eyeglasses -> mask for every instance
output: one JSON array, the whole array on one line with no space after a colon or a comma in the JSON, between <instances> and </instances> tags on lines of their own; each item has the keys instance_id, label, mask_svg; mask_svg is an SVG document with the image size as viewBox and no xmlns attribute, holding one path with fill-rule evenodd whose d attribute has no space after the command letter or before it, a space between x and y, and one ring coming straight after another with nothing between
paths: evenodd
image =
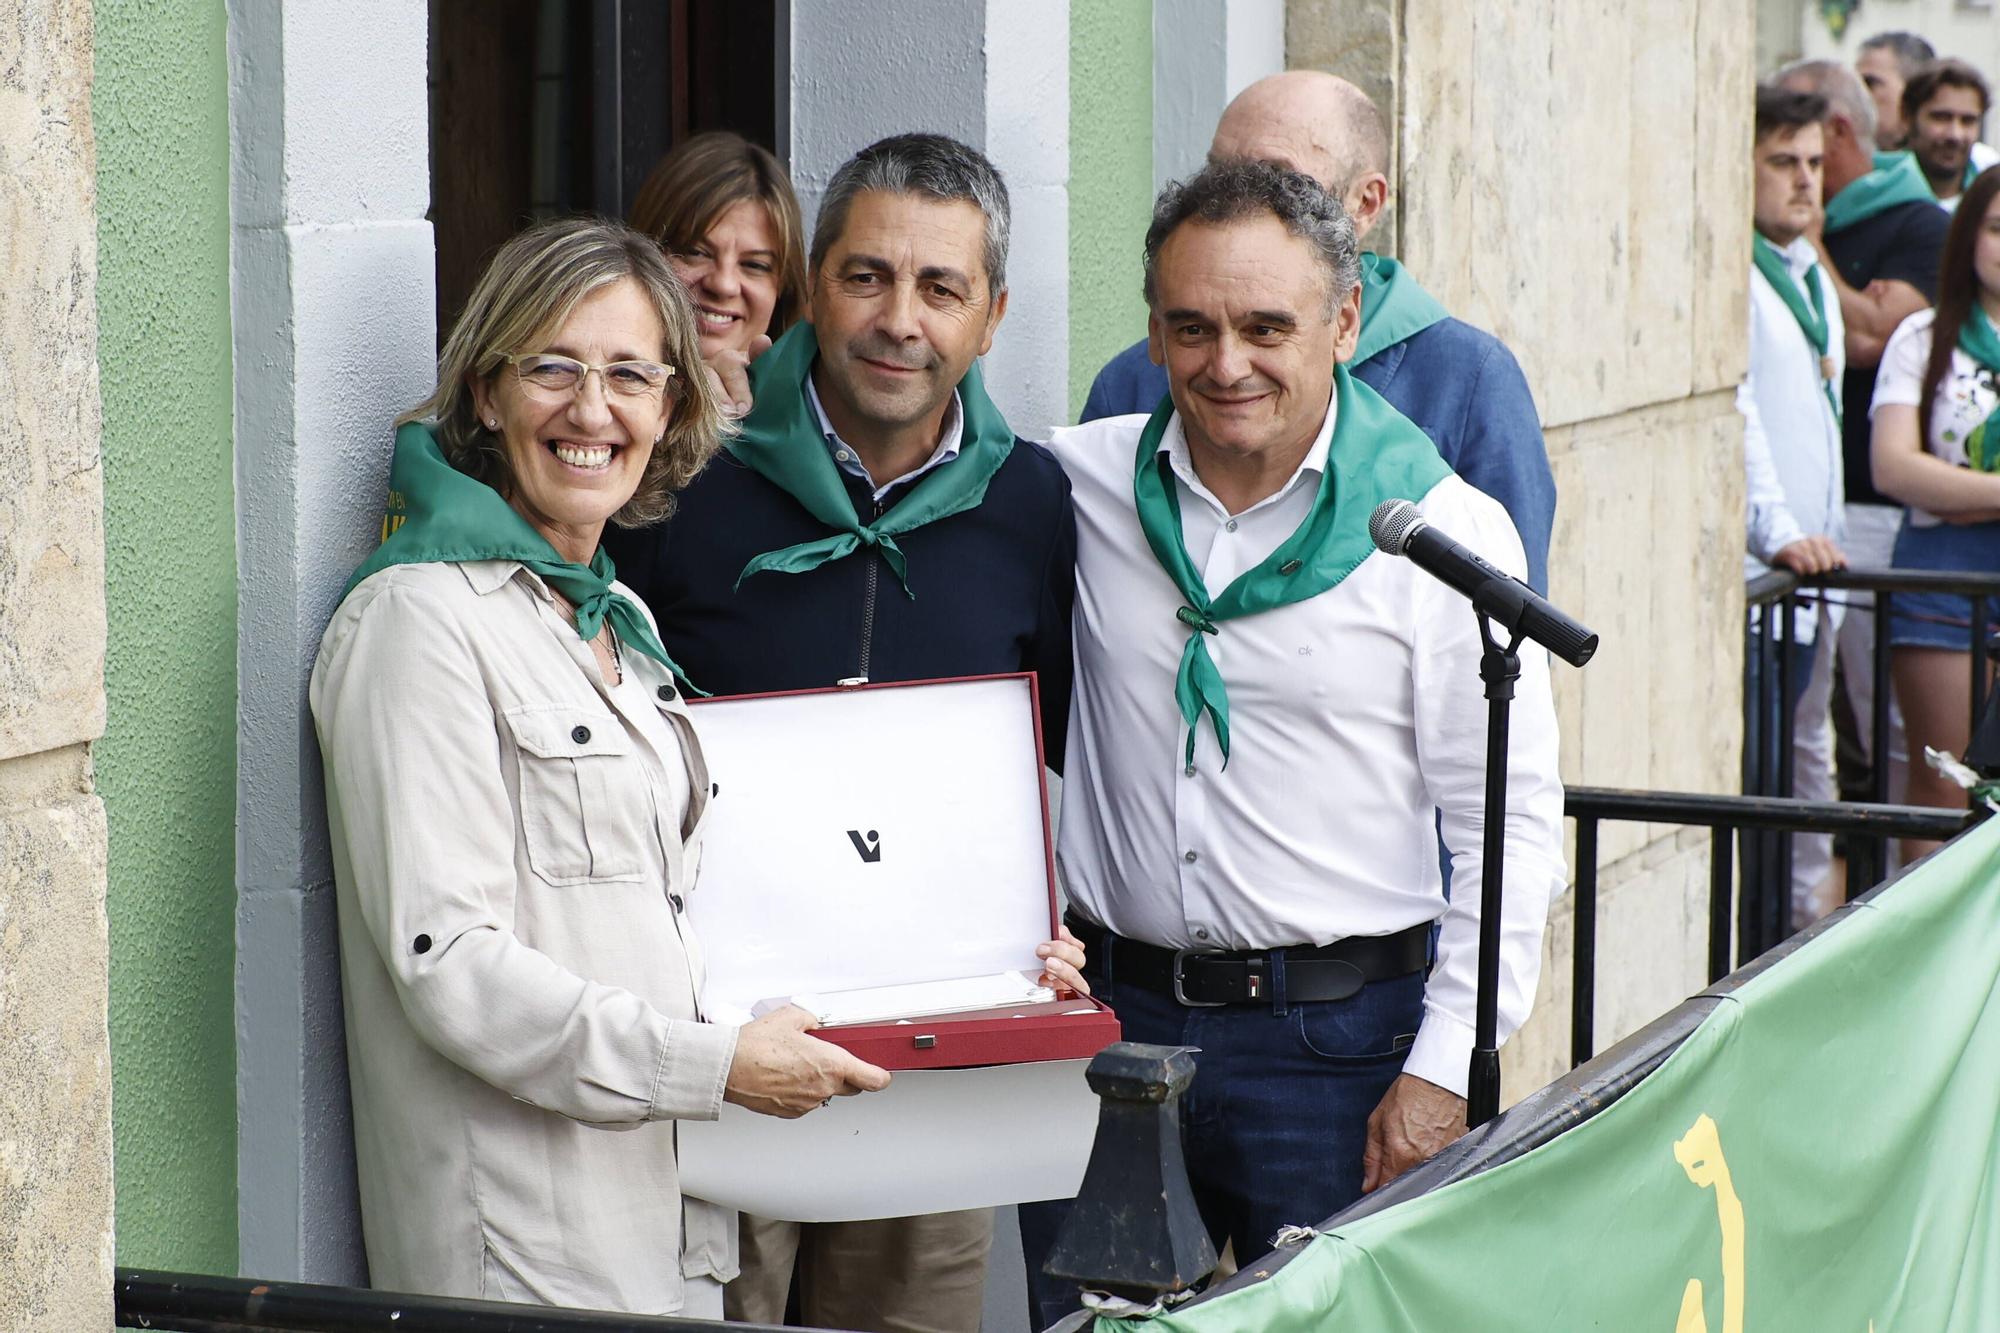
<instances>
[{"instance_id":1,"label":"eyeglasses","mask_svg":"<svg viewBox=\"0 0 2000 1333\"><path fill-rule=\"evenodd\" d=\"M519 383L528 391L551 397L565 395L579 390L591 372L599 372L606 393L632 398L664 394L676 372L672 365L647 360L627 360L595 365L564 356L548 353L508 354L502 358L514 366Z\"/></svg>"}]
</instances>

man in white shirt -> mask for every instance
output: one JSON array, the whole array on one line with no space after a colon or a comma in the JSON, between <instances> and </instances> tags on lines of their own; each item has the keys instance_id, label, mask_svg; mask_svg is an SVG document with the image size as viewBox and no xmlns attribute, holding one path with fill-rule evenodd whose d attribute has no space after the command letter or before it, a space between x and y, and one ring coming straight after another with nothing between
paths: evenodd
<instances>
[{"instance_id":1,"label":"man in white shirt","mask_svg":"<svg viewBox=\"0 0 2000 1333\"><path fill-rule=\"evenodd\" d=\"M1763 85L1756 92L1749 369L1736 398L1744 418L1748 501L1746 576L1753 577L1776 565L1803 576L1845 567L1842 429L1839 392L1846 354L1840 304L1808 233L1821 217L1826 101L1822 95ZM1818 613L1801 614L1791 643L1793 696L1778 706L1794 708L1793 792L1802 799L1834 800L1833 739L1830 710L1838 608L1822 602ZM1794 838L1791 893L1793 922L1801 927L1832 909L1830 836L1800 835ZM1745 748L1753 756L1777 746L1775 714L1753 710ZM1758 681L1756 698L1777 689L1777 681Z\"/></svg>"},{"instance_id":2,"label":"man in white shirt","mask_svg":"<svg viewBox=\"0 0 2000 1333\"><path fill-rule=\"evenodd\" d=\"M1197 1199L1211 1233L1248 1263L1283 1223L1315 1224L1461 1135L1474 1019L1485 729L1477 621L1469 602L1407 561L1373 551L1366 520L1383 499L1413 499L1435 525L1518 577L1526 568L1522 545L1502 506L1449 472L1424 434L1338 364L1353 353L1360 317L1355 230L1339 204L1307 177L1265 163L1218 162L1161 195L1145 247L1152 356L1167 367L1171 399L1151 416L1112 417L1057 432L1050 446L1071 476L1079 526L1076 667L1059 854L1076 930L1130 1040L1201 1048L1196 1079L1182 1102L1183 1139ZM1498 1020L1503 1040L1527 1017L1537 982L1547 904L1563 877L1556 731L1545 654L1526 651L1513 717ZM1439 826L1462 892L1445 902L1438 865ZM1426 967L1434 922L1442 922L1434 966ZM1061 1313L1042 1286L1039 1316Z\"/></svg>"}]
</instances>

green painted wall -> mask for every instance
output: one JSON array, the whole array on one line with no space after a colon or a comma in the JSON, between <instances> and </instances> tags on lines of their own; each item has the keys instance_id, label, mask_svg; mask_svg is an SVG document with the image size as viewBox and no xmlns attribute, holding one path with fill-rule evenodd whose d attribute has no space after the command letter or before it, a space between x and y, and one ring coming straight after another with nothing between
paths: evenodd
<instances>
[{"instance_id":1,"label":"green painted wall","mask_svg":"<svg viewBox=\"0 0 2000 1333\"><path fill-rule=\"evenodd\" d=\"M1072 414L1082 405L1095 374L1110 357L1145 333L1146 311L1141 295L1143 241L1152 201L1152 6L1149 0L1072 0L1070 43L1070 342L1069 385Z\"/></svg>"},{"instance_id":2,"label":"green painted wall","mask_svg":"<svg viewBox=\"0 0 2000 1333\"><path fill-rule=\"evenodd\" d=\"M94 106L98 158L99 306L109 630L107 732L94 754L110 825L110 1018L113 1064L118 1263L234 1275L237 1265L235 1087L233 1023L236 605L229 282L229 149L224 6L214 0L97 0Z\"/></svg>"}]
</instances>

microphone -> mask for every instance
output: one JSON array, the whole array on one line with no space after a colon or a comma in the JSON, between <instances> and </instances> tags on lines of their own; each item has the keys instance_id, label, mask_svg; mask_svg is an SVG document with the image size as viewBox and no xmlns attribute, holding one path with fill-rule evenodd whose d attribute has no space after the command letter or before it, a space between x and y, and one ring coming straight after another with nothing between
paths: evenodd
<instances>
[{"instance_id":1,"label":"microphone","mask_svg":"<svg viewBox=\"0 0 2000 1333\"><path fill-rule=\"evenodd\" d=\"M1421 568L1471 599L1476 609L1511 631L1539 643L1572 666L1582 667L1594 655L1599 643L1598 635L1553 606L1526 584L1496 568L1431 525L1414 503L1398 498L1381 503L1372 514L1368 528L1377 548L1390 555L1408 557Z\"/></svg>"}]
</instances>

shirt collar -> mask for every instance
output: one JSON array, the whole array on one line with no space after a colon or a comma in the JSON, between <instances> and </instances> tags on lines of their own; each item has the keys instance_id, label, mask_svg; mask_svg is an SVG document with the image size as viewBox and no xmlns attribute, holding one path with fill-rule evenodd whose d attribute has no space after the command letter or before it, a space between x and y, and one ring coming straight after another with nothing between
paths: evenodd
<instances>
[{"instance_id":1,"label":"shirt collar","mask_svg":"<svg viewBox=\"0 0 2000 1333\"><path fill-rule=\"evenodd\" d=\"M1309 482L1316 488L1324 472L1336 424L1337 393L1330 396L1326 413L1317 436L1297 469L1275 492L1243 512L1247 514L1280 501L1300 486ZM1160 452L1165 453L1177 478L1191 491L1219 511L1224 508L1197 476L1193 466L1180 414L1177 409L1161 439Z\"/></svg>"},{"instance_id":2,"label":"shirt collar","mask_svg":"<svg viewBox=\"0 0 2000 1333\"><path fill-rule=\"evenodd\" d=\"M1788 267L1795 277L1801 277L1817 263L1819 258L1818 251L1805 236L1801 235L1788 245L1781 248L1781 253L1784 257Z\"/></svg>"},{"instance_id":3,"label":"shirt collar","mask_svg":"<svg viewBox=\"0 0 2000 1333\"><path fill-rule=\"evenodd\" d=\"M896 486L911 481L955 458L961 449L964 417L959 394L954 390L943 419L939 443L929 459L911 473L879 483L869 473L858 451L839 436L826 414L811 375L804 377L808 399L827 447L841 471L866 482L878 501Z\"/></svg>"},{"instance_id":4,"label":"shirt collar","mask_svg":"<svg viewBox=\"0 0 2000 1333\"><path fill-rule=\"evenodd\" d=\"M485 596L507 585L524 567L520 562L511 560L481 560L461 562L459 566L463 575L475 593Z\"/></svg>"}]
</instances>

